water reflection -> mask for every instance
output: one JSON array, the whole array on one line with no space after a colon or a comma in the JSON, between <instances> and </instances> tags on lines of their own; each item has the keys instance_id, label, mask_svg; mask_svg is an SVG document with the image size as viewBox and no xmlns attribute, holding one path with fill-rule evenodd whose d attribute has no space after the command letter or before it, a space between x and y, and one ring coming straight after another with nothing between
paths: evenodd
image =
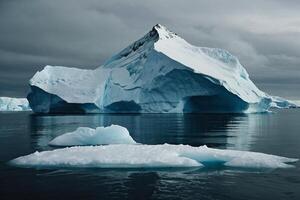
<instances>
[{"instance_id":1,"label":"water reflection","mask_svg":"<svg viewBox=\"0 0 300 200\"><path fill-rule=\"evenodd\" d=\"M94 128L98 126L107 126L113 124L117 124L126 127L129 131L131 135L137 142L145 144L161 144L165 143L176 144L188 144L194 146L206 145L211 147L237 149L244 150L248 150L253 142L255 134L259 133L259 127L265 117L263 114L178 114L135 114L126 115L108 114L86 115L38 115L32 114L30 117L30 131L34 141L37 141L37 149L42 150L49 149L48 142L55 137L66 132L72 131L81 126L90 127Z\"/></svg>"},{"instance_id":2,"label":"water reflection","mask_svg":"<svg viewBox=\"0 0 300 200\"><path fill-rule=\"evenodd\" d=\"M43 181L52 182L55 178L56 182L55 193L60 192L59 189L65 187L61 186L65 184L71 185L79 190L81 194L90 195L88 196L83 196L83 199L168 199L231 199L229 198L224 198L226 194L233 193L232 187L238 187L234 181L236 178L236 173L234 174L228 170L214 170L206 171L202 169L196 170L172 170L161 171L141 170L124 170L94 169L82 169L76 170L72 170L60 170L41 172L38 177L41 182ZM240 172L249 180L255 180L258 173L252 173ZM90 184L87 185L84 184L79 186L76 180L78 179L82 182ZM238 180L242 184L246 181L242 178ZM100 192L93 192L95 191L102 191ZM69 196L65 196L67 199Z\"/></svg>"},{"instance_id":3,"label":"water reflection","mask_svg":"<svg viewBox=\"0 0 300 200\"><path fill-rule=\"evenodd\" d=\"M143 170L111 169L45 169L41 170L12 167L6 164L8 160L34 152L49 149L48 142L56 136L75 129L80 126L96 127L104 125L119 124L128 128L134 138L139 142L150 144L165 143L199 145L206 144L212 147L248 150L285 156L299 158L300 153L299 148L300 141L299 132L300 128L299 119L300 110L283 110L276 114L226 115L200 114L176 115L80 115L37 115L26 113L9 113L0 115L0 173L1 199L21 199L25 197L32 199L88 199L236 199L299 199L300 195L299 191L300 169L299 162L295 164L295 168L287 169L281 169L262 173L258 172L240 171L225 168L160 170L154 169Z\"/></svg>"}]
</instances>

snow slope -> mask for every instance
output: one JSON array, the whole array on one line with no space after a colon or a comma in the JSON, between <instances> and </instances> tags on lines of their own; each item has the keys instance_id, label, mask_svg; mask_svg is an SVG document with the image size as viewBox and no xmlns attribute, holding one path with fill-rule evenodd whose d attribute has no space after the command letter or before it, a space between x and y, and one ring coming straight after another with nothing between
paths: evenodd
<instances>
[{"instance_id":1,"label":"snow slope","mask_svg":"<svg viewBox=\"0 0 300 200\"><path fill-rule=\"evenodd\" d=\"M110 125L112 126L104 127L98 127L95 129L90 128L86 127L80 127L75 130L75 131L63 134L53 139L49 144L53 146L82 146L91 145L114 144L134 144L136 143L132 138L126 128L118 125Z\"/></svg>"},{"instance_id":2,"label":"snow slope","mask_svg":"<svg viewBox=\"0 0 300 200\"><path fill-rule=\"evenodd\" d=\"M248 74L236 57L224 50L215 48L197 47L190 44L176 34L168 30L163 26L158 24L146 35L106 61L103 65L94 70L86 70L54 66L47 66L41 71L36 73L30 81L31 92L27 97L34 112L54 113L59 112L75 112L94 113L100 112L105 113L109 112L162 113L203 112L264 112L274 105L281 107L281 102L285 102L284 107L290 106L289 101L276 99L275 105L272 97L259 90L249 78Z\"/></svg>"},{"instance_id":3,"label":"snow slope","mask_svg":"<svg viewBox=\"0 0 300 200\"><path fill-rule=\"evenodd\" d=\"M0 111L29 111L31 110L29 106L29 104L26 98L18 98L4 97L0 97Z\"/></svg>"},{"instance_id":4,"label":"snow slope","mask_svg":"<svg viewBox=\"0 0 300 200\"><path fill-rule=\"evenodd\" d=\"M50 151L36 152L32 154L14 159L10 163L17 166L26 167L38 167L36 168L47 167L55 168L68 167L95 168L158 168L181 167L206 167L220 165L231 167L248 168L253 168L257 169L266 168L287 168L293 166L286 163L296 162L297 159L288 158L260 153L243 151L211 149L205 146L195 147L187 145L171 145L167 144L161 145L145 145L119 144L118 145L96 146L74 147L58 149Z\"/></svg>"}]
</instances>

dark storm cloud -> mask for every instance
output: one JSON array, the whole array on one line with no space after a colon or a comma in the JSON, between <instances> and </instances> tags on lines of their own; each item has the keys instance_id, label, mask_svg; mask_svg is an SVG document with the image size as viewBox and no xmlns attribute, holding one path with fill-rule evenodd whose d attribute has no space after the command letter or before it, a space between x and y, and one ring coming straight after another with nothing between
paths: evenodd
<instances>
[{"instance_id":1,"label":"dark storm cloud","mask_svg":"<svg viewBox=\"0 0 300 200\"><path fill-rule=\"evenodd\" d=\"M70 66L85 68L93 68L100 65L106 59L146 33L155 23L162 23L194 45L224 48L236 55L249 72L252 79L263 89L274 94L294 98L300 98L299 90L300 70L300 26L299 1L261 0L246 1L242 0L177 1L171 0L161 1L157 0L145 1L134 0L130 1L68 0L28 0L24 1L12 0L1 0L0 8L0 95L22 96L26 95L28 79L46 64Z\"/></svg>"}]
</instances>

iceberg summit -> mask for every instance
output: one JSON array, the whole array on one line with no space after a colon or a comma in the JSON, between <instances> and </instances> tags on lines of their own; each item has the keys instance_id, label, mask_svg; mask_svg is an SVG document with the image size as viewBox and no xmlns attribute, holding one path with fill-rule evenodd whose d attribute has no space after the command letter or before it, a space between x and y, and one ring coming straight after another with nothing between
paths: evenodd
<instances>
[{"instance_id":1,"label":"iceberg summit","mask_svg":"<svg viewBox=\"0 0 300 200\"><path fill-rule=\"evenodd\" d=\"M109 59L101 66L93 70L88 70L58 66L46 66L43 70L38 72L31 78L30 83L31 92L26 96L33 111L39 113L200 113L204 112L221 113L237 113L266 112L271 106L278 107L292 107L296 105L280 98L274 98L258 89L250 79L248 74L237 58L226 51L218 48L197 47L190 44L176 34L168 30L164 26L157 24L143 37Z\"/></svg>"}]
</instances>

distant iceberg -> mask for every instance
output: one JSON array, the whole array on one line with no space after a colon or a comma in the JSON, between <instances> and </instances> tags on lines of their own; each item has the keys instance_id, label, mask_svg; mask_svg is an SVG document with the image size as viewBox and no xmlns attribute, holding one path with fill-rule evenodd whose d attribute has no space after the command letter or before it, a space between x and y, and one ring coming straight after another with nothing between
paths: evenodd
<instances>
[{"instance_id":1,"label":"distant iceberg","mask_svg":"<svg viewBox=\"0 0 300 200\"><path fill-rule=\"evenodd\" d=\"M143 145L121 144L116 145L98 146L87 146L63 148L50 151L36 152L32 154L14 159L9 163L21 167L50 168L63 168L67 167L90 168L164 168L187 167L199 167L222 166L242 168L251 168L255 169L270 168L287 168L293 166L287 163L295 162L298 160L289 158L253 152L230 150L222 150L205 147L207 146L194 147L187 145L171 145L167 144L161 145Z\"/></svg>"},{"instance_id":2,"label":"distant iceberg","mask_svg":"<svg viewBox=\"0 0 300 200\"><path fill-rule=\"evenodd\" d=\"M124 127L117 125L110 125L112 126L104 127L98 127L95 129L90 128L86 127L80 127L78 128L73 132L66 133L57 137L52 140L49 144L53 146L84 146L91 145L114 144L134 144L136 143L130 135L127 129Z\"/></svg>"},{"instance_id":3,"label":"distant iceberg","mask_svg":"<svg viewBox=\"0 0 300 200\"><path fill-rule=\"evenodd\" d=\"M237 58L225 50L216 48L198 47L192 45L162 25L157 24L146 35L112 57L101 66L93 70L88 70L56 66L46 66L43 70L36 73L30 81L31 91L27 97L34 112L43 113L118 113L122 112L129 113L201 113L205 112L220 113L241 113L266 112L271 106L282 107L293 107L293 104L286 100L272 97L258 89L250 79L248 74Z\"/></svg>"},{"instance_id":4,"label":"distant iceberg","mask_svg":"<svg viewBox=\"0 0 300 200\"><path fill-rule=\"evenodd\" d=\"M295 103L294 104L298 107L300 107L300 100L295 100L291 101Z\"/></svg>"},{"instance_id":5,"label":"distant iceberg","mask_svg":"<svg viewBox=\"0 0 300 200\"><path fill-rule=\"evenodd\" d=\"M272 100L271 107L274 108L295 108L300 107L300 105L297 101L293 101L287 100L283 98L275 96L272 96Z\"/></svg>"},{"instance_id":6,"label":"distant iceberg","mask_svg":"<svg viewBox=\"0 0 300 200\"><path fill-rule=\"evenodd\" d=\"M4 97L0 97L0 111L30 111L31 109L29 105L28 100L25 98L18 98Z\"/></svg>"}]
</instances>

